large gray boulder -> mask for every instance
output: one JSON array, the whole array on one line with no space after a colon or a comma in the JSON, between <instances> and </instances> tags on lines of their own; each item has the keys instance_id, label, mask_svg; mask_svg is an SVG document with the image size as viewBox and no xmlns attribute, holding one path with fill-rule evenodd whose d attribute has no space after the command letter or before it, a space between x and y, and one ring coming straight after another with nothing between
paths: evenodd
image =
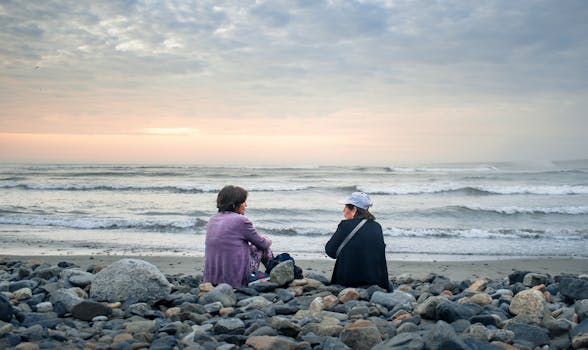
<instances>
[{"instance_id":1,"label":"large gray boulder","mask_svg":"<svg viewBox=\"0 0 588 350\"><path fill-rule=\"evenodd\" d=\"M113 302L120 301L133 300L137 302L150 302L159 300L170 294L172 286L161 272L153 265L145 261L137 259L123 259L113 263L96 274L91 286L90 294L95 300Z\"/></svg>"}]
</instances>

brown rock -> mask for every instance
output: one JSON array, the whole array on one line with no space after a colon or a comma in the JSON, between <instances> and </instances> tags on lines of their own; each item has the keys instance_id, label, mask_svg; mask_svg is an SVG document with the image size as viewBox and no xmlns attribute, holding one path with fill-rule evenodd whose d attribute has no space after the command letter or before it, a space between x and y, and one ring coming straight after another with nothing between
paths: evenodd
<instances>
[{"instance_id":1,"label":"brown rock","mask_svg":"<svg viewBox=\"0 0 588 350\"><path fill-rule=\"evenodd\" d=\"M542 292L530 289L530 290L521 291L514 297L510 305L509 310L512 314L517 315L517 319L519 322L532 323L540 323L546 310L546 301Z\"/></svg>"},{"instance_id":2,"label":"brown rock","mask_svg":"<svg viewBox=\"0 0 588 350\"><path fill-rule=\"evenodd\" d=\"M580 334L572 338L572 347L575 349L579 349L588 347L588 334Z\"/></svg>"},{"instance_id":3,"label":"brown rock","mask_svg":"<svg viewBox=\"0 0 588 350\"><path fill-rule=\"evenodd\" d=\"M18 344L15 348L18 350L40 350L39 345L38 345L34 343L26 342L25 342Z\"/></svg>"},{"instance_id":4,"label":"brown rock","mask_svg":"<svg viewBox=\"0 0 588 350\"><path fill-rule=\"evenodd\" d=\"M323 298L324 306L325 309L330 309L337 305L339 301L337 297L333 295L328 295Z\"/></svg>"},{"instance_id":5,"label":"brown rock","mask_svg":"<svg viewBox=\"0 0 588 350\"><path fill-rule=\"evenodd\" d=\"M355 288L345 288L339 293L338 297L340 302L344 303L351 300L358 300L359 298L359 293L357 289Z\"/></svg>"},{"instance_id":6,"label":"brown rock","mask_svg":"<svg viewBox=\"0 0 588 350\"><path fill-rule=\"evenodd\" d=\"M478 279L474 281L467 289L471 291L484 291L486 288L488 281L485 279Z\"/></svg>"},{"instance_id":7,"label":"brown rock","mask_svg":"<svg viewBox=\"0 0 588 350\"><path fill-rule=\"evenodd\" d=\"M470 299L470 301L477 304L482 306L491 304L492 302L492 298L489 294L485 293L480 293L473 295Z\"/></svg>"},{"instance_id":8,"label":"brown rock","mask_svg":"<svg viewBox=\"0 0 588 350\"><path fill-rule=\"evenodd\" d=\"M453 293L451 291L447 290L443 290L440 294L440 296L453 296Z\"/></svg>"},{"instance_id":9,"label":"brown rock","mask_svg":"<svg viewBox=\"0 0 588 350\"><path fill-rule=\"evenodd\" d=\"M121 333L114 336L113 341L113 345L118 343L121 342L134 339L133 338L133 336L129 333Z\"/></svg>"},{"instance_id":10,"label":"brown rock","mask_svg":"<svg viewBox=\"0 0 588 350\"><path fill-rule=\"evenodd\" d=\"M234 308L232 307L226 307L219 310L219 315L221 316L225 316L233 312L234 310Z\"/></svg>"}]
</instances>

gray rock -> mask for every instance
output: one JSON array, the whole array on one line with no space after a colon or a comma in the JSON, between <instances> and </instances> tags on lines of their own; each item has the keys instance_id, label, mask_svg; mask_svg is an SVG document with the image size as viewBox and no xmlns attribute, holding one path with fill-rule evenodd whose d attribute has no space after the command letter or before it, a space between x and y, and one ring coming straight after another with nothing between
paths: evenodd
<instances>
[{"instance_id":1,"label":"gray rock","mask_svg":"<svg viewBox=\"0 0 588 350\"><path fill-rule=\"evenodd\" d=\"M68 279L67 279L71 285L77 287L84 288L91 284L93 284L92 283L94 279L94 275L90 273L83 271L79 271L69 276ZM68 271L77 271L75 270L65 270Z\"/></svg>"},{"instance_id":2,"label":"gray rock","mask_svg":"<svg viewBox=\"0 0 588 350\"><path fill-rule=\"evenodd\" d=\"M588 299L583 299L585 300L577 300L574 306L575 311L578 316L580 322L584 320L588 319Z\"/></svg>"},{"instance_id":3,"label":"gray rock","mask_svg":"<svg viewBox=\"0 0 588 350\"><path fill-rule=\"evenodd\" d=\"M296 338L301 331L301 327L288 319L284 317L278 316L273 316L269 321L269 325L273 328L277 330L279 334L294 338Z\"/></svg>"},{"instance_id":4,"label":"gray rock","mask_svg":"<svg viewBox=\"0 0 588 350\"><path fill-rule=\"evenodd\" d=\"M456 288L456 284L449 279L443 276L436 276L433 280L431 285L430 288L430 292L436 295L438 295L445 290L453 291L452 290Z\"/></svg>"},{"instance_id":5,"label":"gray rock","mask_svg":"<svg viewBox=\"0 0 588 350\"><path fill-rule=\"evenodd\" d=\"M426 347L431 350L435 350L456 349L471 350L456 334L453 328L447 323L443 321L438 321L423 337L426 343Z\"/></svg>"},{"instance_id":6,"label":"gray rock","mask_svg":"<svg viewBox=\"0 0 588 350\"><path fill-rule=\"evenodd\" d=\"M379 291L377 291L372 294L372 296L369 302L382 305L389 309L393 309L395 306L400 305L405 306L412 309L412 304L416 302L416 299L412 295L405 292L399 291L395 291L391 293L387 293Z\"/></svg>"},{"instance_id":7,"label":"gray rock","mask_svg":"<svg viewBox=\"0 0 588 350\"><path fill-rule=\"evenodd\" d=\"M559 284L560 290L560 294L569 300L574 301L579 300L588 299L588 281L581 279L569 277L564 277L566 278L562 278Z\"/></svg>"},{"instance_id":8,"label":"gray rock","mask_svg":"<svg viewBox=\"0 0 588 350\"><path fill-rule=\"evenodd\" d=\"M21 325L28 328L34 325L40 325L46 328L50 328L54 329L54 328L63 321L57 316L57 314L53 312L45 313L41 313L27 312L23 313L24 319L21 323Z\"/></svg>"},{"instance_id":9,"label":"gray rock","mask_svg":"<svg viewBox=\"0 0 588 350\"><path fill-rule=\"evenodd\" d=\"M431 296L423 301L423 302L418 304L414 309L415 313L419 314L422 318L432 320L436 319L436 309L439 304L445 302L449 302L446 298L438 296Z\"/></svg>"},{"instance_id":10,"label":"gray rock","mask_svg":"<svg viewBox=\"0 0 588 350\"><path fill-rule=\"evenodd\" d=\"M543 284L547 284L548 278L548 276L544 274L534 273L529 273L525 275L523 280L523 284L528 287L532 287Z\"/></svg>"},{"instance_id":11,"label":"gray rock","mask_svg":"<svg viewBox=\"0 0 588 350\"><path fill-rule=\"evenodd\" d=\"M10 292L14 292L24 288L27 288L31 290L31 291L35 289L40 284L36 281L32 280L21 280L11 283L9 286L9 290Z\"/></svg>"},{"instance_id":12,"label":"gray rock","mask_svg":"<svg viewBox=\"0 0 588 350\"><path fill-rule=\"evenodd\" d=\"M236 305L237 299L232 287L228 284L222 283L217 286L211 291L207 293L200 297L199 303L204 305L209 304L216 302L220 302L224 307L230 307Z\"/></svg>"},{"instance_id":13,"label":"gray rock","mask_svg":"<svg viewBox=\"0 0 588 350\"><path fill-rule=\"evenodd\" d=\"M277 285L282 286L287 284L294 280L294 263L292 260L288 260L281 263L276 266L271 270L270 275L270 282L276 283Z\"/></svg>"},{"instance_id":14,"label":"gray rock","mask_svg":"<svg viewBox=\"0 0 588 350\"><path fill-rule=\"evenodd\" d=\"M274 328L267 326L263 326L259 328L250 333L249 336L276 336L279 334L278 333Z\"/></svg>"},{"instance_id":15,"label":"gray rock","mask_svg":"<svg viewBox=\"0 0 588 350\"><path fill-rule=\"evenodd\" d=\"M50 301L55 307L59 304L65 308L65 312L71 312L74 306L80 303L84 300L76 294L73 290L69 289L59 289L50 294Z\"/></svg>"},{"instance_id":16,"label":"gray rock","mask_svg":"<svg viewBox=\"0 0 588 350\"><path fill-rule=\"evenodd\" d=\"M53 311L53 305L51 302L47 301L48 302L44 302L38 303L35 307L37 312L42 313L49 312Z\"/></svg>"},{"instance_id":17,"label":"gray rock","mask_svg":"<svg viewBox=\"0 0 588 350\"><path fill-rule=\"evenodd\" d=\"M419 331L419 327L415 324L411 322L407 322L403 323L398 327L397 332L398 334L402 333L406 333L415 332Z\"/></svg>"},{"instance_id":18,"label":"gray rock","mask_svg":"<svg viewBox=\"0 0 588 350\"><path fill-rule=\"evenodd\" d=\"M323 343L320 348L322 350L349 350L352 348L350 348L339 339L338 338L330 337L326 337L324 342Z\"/></svg>"},{"instance_id":19,"label":"gray rock","mask_svg":"<svg viewBox=\"0 0 588 350\"><path fill-rule=\"evenodd\" d=\"M245 329L245 325L243 321L237 318L232 318L226 319L222 318L214 326L213 330L215 334L243 334Z\"/></svg>"},{"instance_id":20,"label":"gray rock","mask_svg":"<svg viewBox=\"0 0 588 350\"><path fill-rule=\"evenodd\" d=\"M0 293L0 320L5 322L9 322L12 320L14 312L14 308L10 302L5 296Z\"/></svg>"},{"instance_id":21,"label":"gray rock","mask_svg":"<svg viewBox=\"0 0 588 350\"><path fill-rule=\"evenodd\" d=\"M538 346L549 345L550 343L550 338L547 329L540 327L532 325L521 323L511 323L504 328L511 331L515 334L514 342L516 343L529 344L533 348Z\"/></svg>"},{"instance_id":22,"label":"gray rock","mask_svg":"<svg viewBox=\"0 0 588 350\"><path fill-rule=\"evenodd\" d=\"M54 277L59 277L62 270L62 269L56 266L52 266L48 267L40 267L36 269L31 273L30 277L33 278L37 277L43 279L48 280Z\"/></svg>"},{"instance_id":23,"label":"gray rock","mask_svg":"<svg viewBox=\"0 0 588 350\"><path fill-rule=\"evenodd\" d=\"M460 319L464 319L468 320L475 315L479 314L482 310L482 307L476 304L472 303L466 303L462 304L455 302L448 302L444 303L441 303L437 306L436 311L436 319L441 320L448 322L453 322Z\"/></svg>"},{"instance_id":24,"label":"gray rock","mask_svg":"<svg viewBox=\"0 0 588 350\"><path fill-rule=\"evenodd\" d=\"M425 348L425 342L419 334L413 333L403 333L395 336L387 341L383 343L378 344L371 349L373 350L421 350Z\"/></svg>"},{"instance_id":25,"label":"gray rock","mask_svg":"<svg viewBox=\"0 0 588 350\"><path fill-rule=\"evenodd\" d=\"M490 330L483 325L481 324L473 324L469 327L468 334L470 337L484 342L488 342L490 338Z\"/></svg>"},{"instance_id":26,"label":"gray rock","mask_svg":"<svg viewBox=\"0 0 588 350\"><path fill-rule=\"evenodd\" d=\"M170 294L172 286L161 272L153 265L145 261L137 259L122 259L110 265L96 274L91 287L91 296L99 301L107 301L111 302L122 301L129 299L146 302L156 301L164 298Z\"/></svg>"}]
</instances>

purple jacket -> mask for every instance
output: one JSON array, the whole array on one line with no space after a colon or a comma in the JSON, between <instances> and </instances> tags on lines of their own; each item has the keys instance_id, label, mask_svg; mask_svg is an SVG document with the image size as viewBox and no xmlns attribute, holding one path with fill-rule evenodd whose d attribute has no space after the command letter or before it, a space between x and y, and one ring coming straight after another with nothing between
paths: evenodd
<instances>
[{"instance_id":1,"label":"purple jacket","mask_svg":"<svg viewBox=\"0 0 588 350\"><path fill-rule=\"evenodd\" d=\"M232 212L220 212L211 217L207 225L207 230L205 244L205 254L204 281L217 285L221 283L227 283L234 287L239 287L248 283L249 267L249 242L261 249L268 249L272 243L267 239L262 237L255 229L252 223L246 216Z\"/></svg>"}]
</instances>

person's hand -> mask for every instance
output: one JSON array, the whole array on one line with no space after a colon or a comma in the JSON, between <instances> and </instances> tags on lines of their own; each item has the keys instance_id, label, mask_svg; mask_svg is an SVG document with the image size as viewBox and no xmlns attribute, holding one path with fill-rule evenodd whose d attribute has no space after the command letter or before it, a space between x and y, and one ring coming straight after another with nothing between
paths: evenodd
<instances>
[{"instance_id":1,"label":"person's hand","mask_svg":"<svg viewBox=\"0 0 588 350\"><path fill-rule=\"evenodd\" d=\"M272 243L272 241L270 237L265 234L260 234L260 236L266 239L270 242L270 246Z\"/></svg>"}]
</instances>

